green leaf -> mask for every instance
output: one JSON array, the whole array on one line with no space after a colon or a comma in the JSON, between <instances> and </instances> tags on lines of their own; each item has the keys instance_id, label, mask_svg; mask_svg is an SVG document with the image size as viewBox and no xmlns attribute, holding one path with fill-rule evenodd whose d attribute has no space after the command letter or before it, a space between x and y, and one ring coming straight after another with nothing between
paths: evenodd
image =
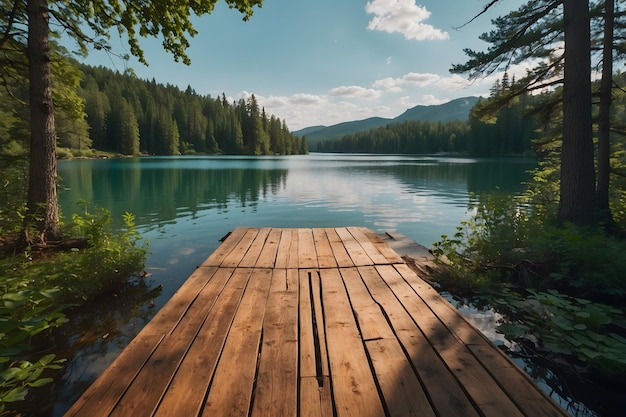
<instances>
[{"instance_id":1,"label":"green leaf","mask_svg":"<svg viewBox=\"0 0 626 417\"><path fill-rule=\"evenodd\" d=\"M23 387L17 387L12 389L5 392L0 392L0 402L12 402L21 401L25 400L25 398L28 392L27 388Z\"/></svg>"},{"instance_id":2,"label":"green leaf","mask_svg":"<svg viewBox=\"0 0 626 417\"><path fill-rule=\"evenodd\" d=\"M43 386L52 382L53 382L53 378L41 378L27 384L30 387L34 388Z\"/></svg>"},{"instance_id":3,"label":"green leaf","mask_svg":"<svg viewBox=\"0 0 626 417\"><path fill-rule=\"evenodd\" d=\"M603 355L602 354L602 353L596 351L592 351L588 349L584 348L582 348L581 351L584 355L590 359L595 359Z\"/></svg>"},{"instance_id":4,"label":"green leaf","mask_svg":"<svg viewBox=\"0 0 626 417\"><path fill-rule=\"evenodd\" d=\"M53 354L49 354L39 359L38 363L44 366L48 365L49 364L54 360L56 356Z\"/></svg>"}]
</instances>

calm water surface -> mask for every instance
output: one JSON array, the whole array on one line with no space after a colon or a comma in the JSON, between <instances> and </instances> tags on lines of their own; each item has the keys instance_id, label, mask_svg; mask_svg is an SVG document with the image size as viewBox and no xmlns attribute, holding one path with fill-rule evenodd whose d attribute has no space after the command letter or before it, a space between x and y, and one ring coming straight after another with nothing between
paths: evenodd
<instances>
[{"instance_id":1,"label":"calm water surface","mask_svg":"<svg viewBox=\"0 0 626 417\"><path fill-rule=\"evenodd\" d=\"M238 226L265 227L299 227L366 226L378 232L397 231L428 247L443 234L453 234L458 223L467 217L468 203L478 195L499 190L516 193L523 189L521 183L528 178L527 170L536 166L532 160L483 160L439 157L313 154L308 156L270 157L159 157L101 160L63 161L58 168L62 181L59 199L64 217L78 210L78 202L84 200L111 211L118 226L125 211L133 213L142 236L149 241L150 253L145 266L150 278L135 280L124 290L94 303L75 317L59 339L58 355L69 359L57 382L38 393L39 415L62 415L179 287L190 274L219 244L219 239ZM493 326L494 316L475 314L477 320ZM491 330L492 339L499 337Z\"/></svg>"},{"instance_id":2,"label":"calm water surface","mask_svg":"<svg viewBox=\"0 0 626 417\"><path fill-rule=\"evenodd\" d=\"M133 213L143 237L149 241L151 253L147 266L155 281L163 285L163 299L167 299L197 265L201 263L219 244L219 239L235 228L241 226L307 227L366 226L376 231L398 231L426 246L439 239L442 234L455 232L455 228L466 215L470 195L501 190L519 192L533 162L526 160L484 160L418 157L313 154L306 156L268 157L179 157L68 161L58 164L63 186L59 198L63 214L67 216L78 210L78 202L84 200L109 210L119 224L125 210Z\"/></svg>"}]
</instances>

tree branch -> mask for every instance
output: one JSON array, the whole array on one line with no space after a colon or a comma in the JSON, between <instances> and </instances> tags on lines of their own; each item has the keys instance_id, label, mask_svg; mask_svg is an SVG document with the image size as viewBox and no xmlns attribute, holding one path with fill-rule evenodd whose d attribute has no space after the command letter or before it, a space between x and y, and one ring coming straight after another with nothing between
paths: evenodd
<instances>
[{"instance_id":1,"label":"tree branch","mask_svg":"<svg viewBox=\"0 0 626 417\"><path fill-rule=\"evenodd\" d=\"M16 17L19 4L22 0L14 0L12 8L7 20L7 25L6 29L2 35L0 39L0 49L3 48L5 43L10 39L12 39L12 36L10 36L12 27L15 22Z\"/></svg>"}]
</instances>

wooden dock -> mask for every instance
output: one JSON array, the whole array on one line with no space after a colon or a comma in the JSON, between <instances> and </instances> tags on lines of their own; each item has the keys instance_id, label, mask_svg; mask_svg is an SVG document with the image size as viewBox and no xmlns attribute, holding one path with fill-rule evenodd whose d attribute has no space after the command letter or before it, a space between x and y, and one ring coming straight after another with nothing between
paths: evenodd
<instances>
[{"instance_id":1,"label":"wooden dock","mask_svg":"<svg viewBox=\"0 0 626 417\"><path fill-rule=\"evenodd\" d=\"M444 300L435 290L419 278L379 236L365 227L307 229L237 228L197 270L65 415L70 416L267 416L272 417L305 416L369 417L382 416L507 416L563 416L568 415L545 395L524 373Z\"/></svg>"}]
</instances>

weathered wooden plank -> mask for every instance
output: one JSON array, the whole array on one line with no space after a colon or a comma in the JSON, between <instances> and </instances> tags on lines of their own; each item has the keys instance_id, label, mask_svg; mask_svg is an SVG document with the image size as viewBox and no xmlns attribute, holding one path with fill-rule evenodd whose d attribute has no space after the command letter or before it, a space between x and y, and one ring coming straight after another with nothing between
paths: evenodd
<instances>
[{"instance_id":1,"label":"weathered wooden plank","mask_svg":"<svg viewBox=\"0 0 626 417\"><path fill-rule=\"evenodd\" d=\"M309 276L307 271L299 271L299 344L300 354L299 358L300 362L300 377L305 378L317 378L316 339L314 335L314 322L313 305L311 297L311 285Z\"/></svg>"},{"instance_id":2,"label":"weathered wooden plank","mask_svg":"<svg viewBox=\"0 0 626 417\"><path fill-rule=\"evenodd\" d=\"M451 332L449 327L447 332L432 328L437 316L428 309L420 308L419 313L410 307L424 300L418 297L413 297L413 304L404 304L409 313L424 333L430 344L434 346L440 356L448 367L463 386L473 401L485 416L522 416L521 412L492 377L482 366L471 353L465 344ZM394 266L377 266L376 268L385 279L394 275ZM408 269L403 271L402 278L411 280L418 279L415 273L409 274L412 270ZM400 290L400 285L393 285L392 290L407 293L406 289ZM462 324L463 319L459 317L453 324ZM402 301L408 300L405 296Z\"/></svg>"},{"instance_id":3,"label":"weathered wooden plank","mask_svg":"<svg viewBox=\"0 0 626 417\"><path fill-rule=\"evenodd\" d=\"M203 288L176 327L163 341L152 354L131 385L114 409L114 414L121 417L126 416L132 417L151 416L154 407L163 395L188 349L229 278L231 277L232 269L219 269L208 283Z\"/></svg>"},{"instance_id":4,"label":"weathered wooden plank","mask_svg":"<svg viewBox=\"0 0 626 417\"><path fill-rule=\"evenodd\" d=\"M326 228L325 231L327 236L334 256L337 263L338 267L351 267L355 265L352 259L348 253L341 239L337 233L336 229L332 228Z\"/></svg>"},{"instance_id":5,"label":"weathered wooden plank","mask_svg":"<svg viewBox=\"0 0 626 417\"><path fill-rule=\"evenodd\" d=\"M437 351L447 365L454 373L457 378L463 385L474 402L485 416L523 416L522 413L487 371L468 350L466 346L458 343L450 337L448 340L439 340L435 342Z\"/></svg>"},{"instance_id":6,"label":"weathered wooden plank","mask_svg":"<svg viewBox=\"0 0 626 417\"><path fill-rule=\"evenodd\" d=\"M369 356L373 366L377 382L383 395L384 403L392 416L435 416L428 399L411 365L380 307L371 296L360 275L356 268L343 268L341 274L345 285Z\"/></svg>"},{"instance_id":7,"label":"weathered wooden plank","mask_svg":"<svg viewBox=\"0 0 626 417\"><path fill-rule=\"evenodd\" d=\"M281 229L277 229L273 228L270 232L260 255L257 262L256 267L261 268L272 268L275 266L278 247L281 237L282 233Z\"/></svg>"},{"instance_id":8,"label":"weathered wooden plank","mask_svg":"<svg viewBox=\"0 0 626 417\"><path fill-rule=\"evenodd\" d=\"M374 263L371 259L367 254L361 245L352 235L346 227L341 227L335 229L341 241L352 260L355 266L360 266L373 265Z\"/></svg>"},{"instance_id":9,"label":"weathered wooden plank","mask_svg":"<svg viewBox=\"0 0 626 417\"><path fill-rule=\"evenodd\" d=\"M469 348L478 359L508 393L515 403L523 410L525 415L529 416L546 417L564 417L569 415L563 409L539 389L523 370L519 368L506 357L503 352L490 346L478 345L470 345Z\"/></svg>"},{"instance_id":10,"label":"weathered wooden plank","mask_svg":"<svg viewBox=\"0 0 626 417\"><path fill-rule=\"evenodd\" d=\"M150 355L158 346L164 336L151 334L146 336L141 334L134 338L116 359L105 371L83 394L66 413L65 416L80 416L91 417L108 416L143 366Z\"/></svg>"},{"instance_id":11,"label":"weathered wooden plank","mask_svg":"<svg viewBox=\"0 0 626 417\"><path fill-rule=\"evenodd\" d=\"M378 247L371 241L370 237L365 235L363 232L363 228L357 227L348 227L347 230L361 246L363 250L371 260L375 264L386 264L390 263L385 255L381 253Z\"/></svg>"},{"instance_id":12,"label":"weathered wooden plank","mask_svg":"<svg viewBox=\"0 0 626 417\"><path fill-rule=\"evenodd\" d=\"M332 417L333 413L330 378L329 377L323 319L320 298L319 276L317 271L299 270L299 339L300 361L300 383L299 400L301 417L318 417L325 416ZM318 313L321 319L316 318ZM315 283L311 282L313 276Z\"/></svg>"},{"instance_id":13,"label":"weathered wooden plank","mask_svg":"<svg viewBox=\"0 0 626 417\"><path fill-rule=\"evenodd\" d=\"M122 352L119 356L87 390L67 412L67 416L78 415L92 416L108 415L137 375L150 356L167 334L174 330L178 323L204 286L210 281L217 269L213 267L201 267L196 269L170 300L141 331Z\"/></svg>"},{"instance_id":14,"label":"weathered wooden plank","mask_svg":"<svg viewBox=\"0 0 626 417\"><path fill-rule=\"evenodd\" d=\"M202 405L232 322L251 274L251 269L236 269L208 315L204 321L191 346L156 411L154 416L195 416L199 414Z\"/></svg>"},{"instance_id":15,"label":"weathered wooden plank","mask_svg":"<svg viewBox=\"0 0 626 417\"><path fill-rule=\"evenodd\" d=\"M259 232L259 229L247 229L244 235L235 246L231 252L225 256L220 266L223 267L237 267L247 252L254 241L256 237ZM223 243L228 242L229 238Z\"/></svg>"},{"instance_id":16,"label":"weathered wooden plank","mask_svg":"<svg viewBox=\"0 0 626 417\"><path fill-rule=\"evenodd\" d=\"M293 253L297 256L297 246L298 242L297 237L297 229L281 229L282 231L277 252L276 258L275 267L280 269L284 268L293 267L294 261L290 259ZM297 268L297 258L294 260ZM292 245L296 247L294 249L292 252ZM296 238L294 240L294 234Z\"/></svg>"},{"instance_id":17,"label":"weathered wooden plank","mask_svg":"<svg viewBox=\"0 0 626 417\"><path fill-rule=\"evenodd\" d=\"M399 254L390 247L380 236L370 229L365 227L355 227L361 232L365 239L371 242L376 248L386 259L388 263L404 263L404 261Z\"/></svg>"},{"instance_id":18,"label":"weathered wooden plank","mask_svg":"<svg viewBox=\"0 0 626 417\"><path fill-rule=\"evenodd\" d=\"M172 297L143 328L141 334L159 335L171 333L194 301L198 294L211 279L218 270L216 267L198 267L190 276L180 288L175 293Z\"/></svg>"},{"instance_id":19,"label":"weathered wooden plank","mask_svg":"<svg viewBox=\"0 0 626 417\"><path fill-rule=\"evenodd\" d=\"M381 339L366 341L366 346L373 365L378 383L381 389L385 404L391 415L401 417L437 417L432 407L409 360L405 355L397 339Z\"/></svg>"},{"instance_id":20,"label":"weathered wooden plank","mask_svg":"<svg viewBox=\"0 0 626 417\"><path fill-rule=\"evenodd\" d=\"M298 268L304 269L317 268L318 264L315 245L313 237L313 233L311 229L298 229Z\"/></svg>"},{"instance_id":21,"label":"weathered wooden plank","mask_svg":"<svg viewBox=\"0 0 626 417\"><path fill-rule=\"evenodd\" d=\"M398 339L404 348L425 389L432 401L433 407L440 416L460 416L477 417L478 413L452 373L439 357L411 316L407 311L407 307L415 311L411 303L416 296L412 295L402 296L410 293L410 288L398 273L381 276L374 267L363 267L358 270L376 302L384 309ZM441 323L437 322L439 328L448 331Z\"/></svg>"},{"instance_id":22,"label":"weathered wooden plank","mask_svg":"<svg viewBox=\"0 0 626 417\"><path fill-rule=\"evenodd\" d=\"M236 248L240 241L245 235L250 228L240 227L232 231L222 243L218 247L202 264L202 266L220 266L225 258Z\"/></svg>"},{"instance_id":23,"label":"weathered wooden plank","mask_svg":"<svg viewBox=\"0 0 626 417\"><path fill-rule=\"evenodd\" d=\"M314 322L317 341L318 359L317 357L319 371L318 372L320 377L328 377L330 374L330 369L328 353L325 319L325 315L323 307L322 286L321 279L319 271L311 271L309 275L311 284L312 301L315 318Z\"/></svg>"},{"instance_id":24,"label":"weathered wooden plank","mask_svg":"<svg viewBox=\"0 0 626 417\"><path fill-rule=\"evenodd\" d=\"M327 344L335 409L338 417L355 416L353 417L367 416L371 417L384 416L385 414L372 373L362 340L359 333L341 277L337 269L326 269L320 271L326 330Z\"/></svg>"},{"instance_id":25,"label":"weathered wooden plank","mask_svg":"<svg viewBox=\"0 0 626 417\"><path fill-rule=\"evenodd\" d=\"M299 262L300 252L299 243L300 245L299 238L299 229L291 229L291 245L289 249L289 253L288 257L287 268L299 268Z\"/></svg>"},{"instance_id":26,"label":"weathered wooden plank","mask_svg":"<svg viewBox=\"0 0 626 417\"><path fill-rule=\"evenodd\" d=\"M417 276L415 272L406 265L396 265L395 268L400 274L410 285L414 291L434 313L448 328L454 335L466 344L474 344L490 346L493 345L448 302L431 286Z\"/></svg>"},{"instance_id":27,"label":"weathered wooden plank","mask_svg":"<svg viewBox=\"0 0 626 417\"><path fill-rule=\"evenodd\" d=\"M337 262L333 254L325 229L317 228L313 229L313 233L319 268L333 268L337 267Z\"/></svg>"},{"instance_id":28,"label":"weathered wooden plank","mask_svg":"<svg viewBox=\"0 0 626 417\"><path fill-rule=\"evenodd\" d=\"M270 228L261 228L258 232L249 248L244 256L239 263L237 267L254 267L265 245L267 237L270 232Z\"/></svg>"},{"instance_id":29,"label":"weathered wooden plank","mask_svg":"<svg viewBox=\"0 0 626 417\"><path fill-rule=\"evenodd\" d=\"M215 373L202 415L206 417L219 415L224 416L243 416L248 415L256 371L259 348L262 330L262 326L272 271L268 269L253 269L249 284L246 289L234 319Z\"/></svg>"},{"instance_id":30,"label":"weathered wooden plank","mask_svg":"<svg viewBox=\"0 0 626 417\"><path fill-rule=\"evenodd\" d=\"M300 407L299 417L334 417L332 401L331 386L329 377L323 377L321 380L315 377L306 377L300 379L300 395L299 399Z\"/></svg>"},{"instance_id":31,"label":"weathered wooden plank","mask_svg":"<svg viewBox=\"0 0 626 417\"><path fill-rule=\"evenodd\" d=\"M380 307L372 298L367 288L361 278L359 271L355 268L342 268L340 272L349 296L350 301L354 314L357 319L362 339L365 341L386 338L395 338L393 331L386 320Z\"/></svg>"},{"instance_id":32,"label":"weathered wooden plank","mask_svg":"<svg viewBox=\"0 0 626 417\"><path fill-rule=\"evenodd\" d=\"M298 408L298 271L294 269L274 270L263 325L263 339L261 347L256 385L251 417L296 416Z\"/></svg>"}]
</instances>

